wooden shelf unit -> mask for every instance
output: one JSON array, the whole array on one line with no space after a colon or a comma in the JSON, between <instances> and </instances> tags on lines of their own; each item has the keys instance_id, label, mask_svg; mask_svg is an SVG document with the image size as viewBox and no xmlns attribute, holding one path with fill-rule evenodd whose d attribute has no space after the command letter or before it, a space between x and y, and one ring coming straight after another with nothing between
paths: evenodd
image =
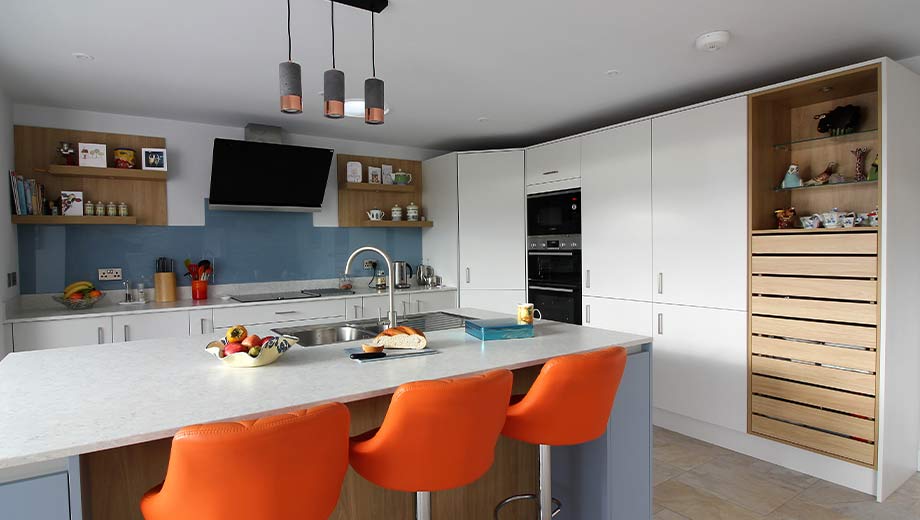
<instances>
[{"instance_id":1,"label":"wooden shelf unit","mask_svg":"<svg viewBox=\"0 0 920 520\"><path fill-rule=\"evenodd\" d=\"M749 403L748 432L873 469L877 463L877 439L880 302L880 228L870 227L777 230L774 209L796 207L798 217L831 210L867 212L880 207L880 182L829 185L814 189L777 190L790 163L797 163L805 181L823 171L828 161L838 162L838 171L849 179L855 175L855 159L849 151L858 146L871 146L866 162L867 169L881 148L881 112L879 106L880 69L877 64L761 92L750 97L750 198ZM848 103L862 107L862 123L858 132L825 140L818 132L814 116ZM774 143L793 143L785 147Z\"/></svg>"},{"instance_id":2,"label":"wooden shelf unit","mask_svg":"<svg viewBox=\"0 0 920 520\"><path fill-rule=\"evenodd\" d=\"M405 208L411 202L417 203L424 216L424 209L422 197L422 169L420 161L338 154L337 161L339 227L430 227L432 222L415 222L369 221L366 212L374 208L383 210L389 219L391 207L398 203L403 209L405 218ZM372 166L379 167L384 164L393 165L394 172L400 170L412 174L412 183L408 185L390 185L362 183L348 183L346 179L346 164L351 161L356 161L362 163L363 181L367 181L368 167Z\"/></svg>"},{"instance_id":3,"label":"wooden shelf unit","mask_svg":"<svg viewBox=\"0 0 920 520\"><path fill-rule=\"evenodd\" d=\"M61 225L102 225L106 224L125 225L133 225L137 224L137 218L132 216L124 217L94 216L62 216L40 215L14 215L12 218L12 223L17 224Z\"/></svg>"},{"instance_id":4,"label":"wooden shelf unit","mask_svg":"<svg viewBox=\"0 0 920 520\"><path fill-rule=\"evenodd\" d=\"M127 202L132 221L116 221L120 224L133 223L141 225L167 225L167 215L166 172L150 170L82 167L59 165L60 157L56 150L60 142L79 143L98 143L107 145L107 164L114 164L113 151L118 148L129 148L135 150L139 161L142 148L166 148L165 138L132 135L24 126L16 125L14 129L16 173L26 178L33 178L45 186L49 200L59 197L61 191L82 191L86 200L109 202ZM38 216L33 224L58 223L44 218L52 219L64 217ZM99 220L80 222L75 220L71 223L85 223L102 224ZM113 217L85 217L105 220ZM84 217L67 217L77 219ZM20 220L14 217L13 222Z\"/></svg>"}]
</instances>

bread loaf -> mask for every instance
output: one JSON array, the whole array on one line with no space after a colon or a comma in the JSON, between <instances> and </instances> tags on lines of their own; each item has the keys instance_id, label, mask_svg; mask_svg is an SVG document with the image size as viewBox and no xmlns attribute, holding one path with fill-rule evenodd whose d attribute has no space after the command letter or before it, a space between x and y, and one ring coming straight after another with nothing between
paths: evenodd
<instances>
[{"instance_id":1,"label":"bread loaf","mask_svg":"<svg viewBox=\"0 0 920 520\"><path fill-rule=\"evenodd\" d=\"M399 326L397 327L389 328L377 335L373 341L374 345L381 345L386 348L395 349L424 349L427 345L427 339L423 332L408 326Z\"/></svg>"}]
</instances>

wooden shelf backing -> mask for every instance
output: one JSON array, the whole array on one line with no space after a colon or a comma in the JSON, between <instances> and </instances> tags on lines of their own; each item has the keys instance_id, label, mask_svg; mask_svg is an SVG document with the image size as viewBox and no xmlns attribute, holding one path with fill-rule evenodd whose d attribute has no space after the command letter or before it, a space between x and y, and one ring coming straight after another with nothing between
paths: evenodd
<instances>
[{"instance_id":1,"label":"wooden shelf backing","mask_svg":"<svg viewBox=\"0 0 920 520\"><path fill-rule=\"evenodd\" d=\"M100 178L120 180L139 180L161 182L166 182L167 178L167 171L133 169L105 168L73 166L52 164L48 166L47 173L54 176L67 177L96 178ZM40 173L45 173L40 170L36 170Z\"/></svg>"},{"instance_id":2,"label":"wooden shelf backing","mask_svg":"<svg viewBox=\"0 0 920 520\"><path fill-rule=\"evenodd\" d=\"M369 227L408 227L412 228L415 227L419 228L426 227L433 227L433 221L395 221L387 220L377 221L365 220L362 226Z\"/></svg>"},{"instance_id":3,"label":"wooden shelf backing","mask_svg":"<svg viewBox=\"0 0 920 520\"><path fill-rule=\"evenodd\" d=\"M101 225L105 224L126 225L133 225L137 224L137 218L133 216L123 217L95 216L63 216L41 215L14 215L12 218L12 223L17 224L60 225Z\"/></svg>"},{"instance_id":4,"label":"wooden shelf backing","mask_svg":"<svg viewBox=\"0 0 920 520\"><path fill-rule=\"evenodd\" d=\"M389 185L381 184L359 183L350 183L346 182L343 189L350 191L390 192L409 193L416 193L416 186L412 184L402 185Z\"/></svg>"},{"instance_id":5,"label":"wooden shelf backing","mask_svg":"<svg viewBox=\"0 0 920 520\"><path fill-rule=\"evenodd\" d=\"M15 153L15 169L18 174L44 184L48 200L54 200L60 196L61 191L81 191L85 200L109 202L127 202L130 213L139 225L167 225L167 202L166 183L167 171L106 168L96 168L60 165L61 159L56 150L61 142L76 143L98 143L107 145L107 164L114 165L113 153L116 148L130 148L140 154L142 148L166 148L166 139L156 137L24 126L16 125L14 129ZM103 223L97 220L93 224Z\"/></svg>"},{"instance_id":6,"label":"wooden shelf backing","mask_svg":"<svg viewBox=\"0 0 920 520\"><path fill-rule=\"evenodd\" d=\"M770 229L752 230L750 234L755 235L790 234L814 234L816 235L826 233L874 233L878 231L877 227L860 226L849 228L829 228L807 229L800 228L786 229Z\"/></svg>"}]
</instances>

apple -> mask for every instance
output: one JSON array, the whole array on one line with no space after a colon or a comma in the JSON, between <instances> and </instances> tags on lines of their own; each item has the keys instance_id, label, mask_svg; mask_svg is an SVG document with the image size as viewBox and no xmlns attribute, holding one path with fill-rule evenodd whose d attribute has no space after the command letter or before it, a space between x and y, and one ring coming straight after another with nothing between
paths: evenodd
<instances>
[{"instance_id":1,"label":"apple","mask_svg":"<svg viewBox=\"0 0 920 520\"><path fill-rule=\"evenodd\" d=\"M248 348L256 347L261 345L262 339L257 335L253 334L246 337L241 343Z\"/></svg>"},{"instance_id":2,"label":"apple","mask_svg":"<svg viewBox=\"0 0 920 520\"><path fill-rule=\"evenodd\" d=\"M240 343L229 343L224 347L224 351L225 355L229 355L240 352L247 352L249 349Z\"/></svg>"},{"instance_id":3,"label":"apple","mask_svg":"<svg viewBox=\"0 0 920 520\"><path fill-rule=\"evenodd\" d=\"M260 343L259 344L260 347L264 346L264 345L270 341L275 339L275 337L273 336L265 336L267 337L262 338Z\"/></svg>"}]
</instances>

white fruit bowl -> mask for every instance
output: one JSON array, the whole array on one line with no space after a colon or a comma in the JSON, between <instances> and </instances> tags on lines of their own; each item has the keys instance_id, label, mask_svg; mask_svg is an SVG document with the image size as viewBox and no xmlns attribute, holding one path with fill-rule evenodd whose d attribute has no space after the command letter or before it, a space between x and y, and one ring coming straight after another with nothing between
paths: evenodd
<instances>
[{"instance_id":1,"label":"white fruit bowl","mask_svg":"<svg viewBox=\"0 0 920 520\"><path fill-rule=\"evenodd\" d=\"M220 357L220 353L224 346L228 343L226 339L211 342L207 345L206 350L213 355L222 361L225 365L237 368L248 368L264 366L275 362L281 355L292 347L297 344L298 338L291 336L281 336L271 339L262 346L259 355L255 357L250 356L247 352L240 352Z\"/></svg>"}]
</instances>

